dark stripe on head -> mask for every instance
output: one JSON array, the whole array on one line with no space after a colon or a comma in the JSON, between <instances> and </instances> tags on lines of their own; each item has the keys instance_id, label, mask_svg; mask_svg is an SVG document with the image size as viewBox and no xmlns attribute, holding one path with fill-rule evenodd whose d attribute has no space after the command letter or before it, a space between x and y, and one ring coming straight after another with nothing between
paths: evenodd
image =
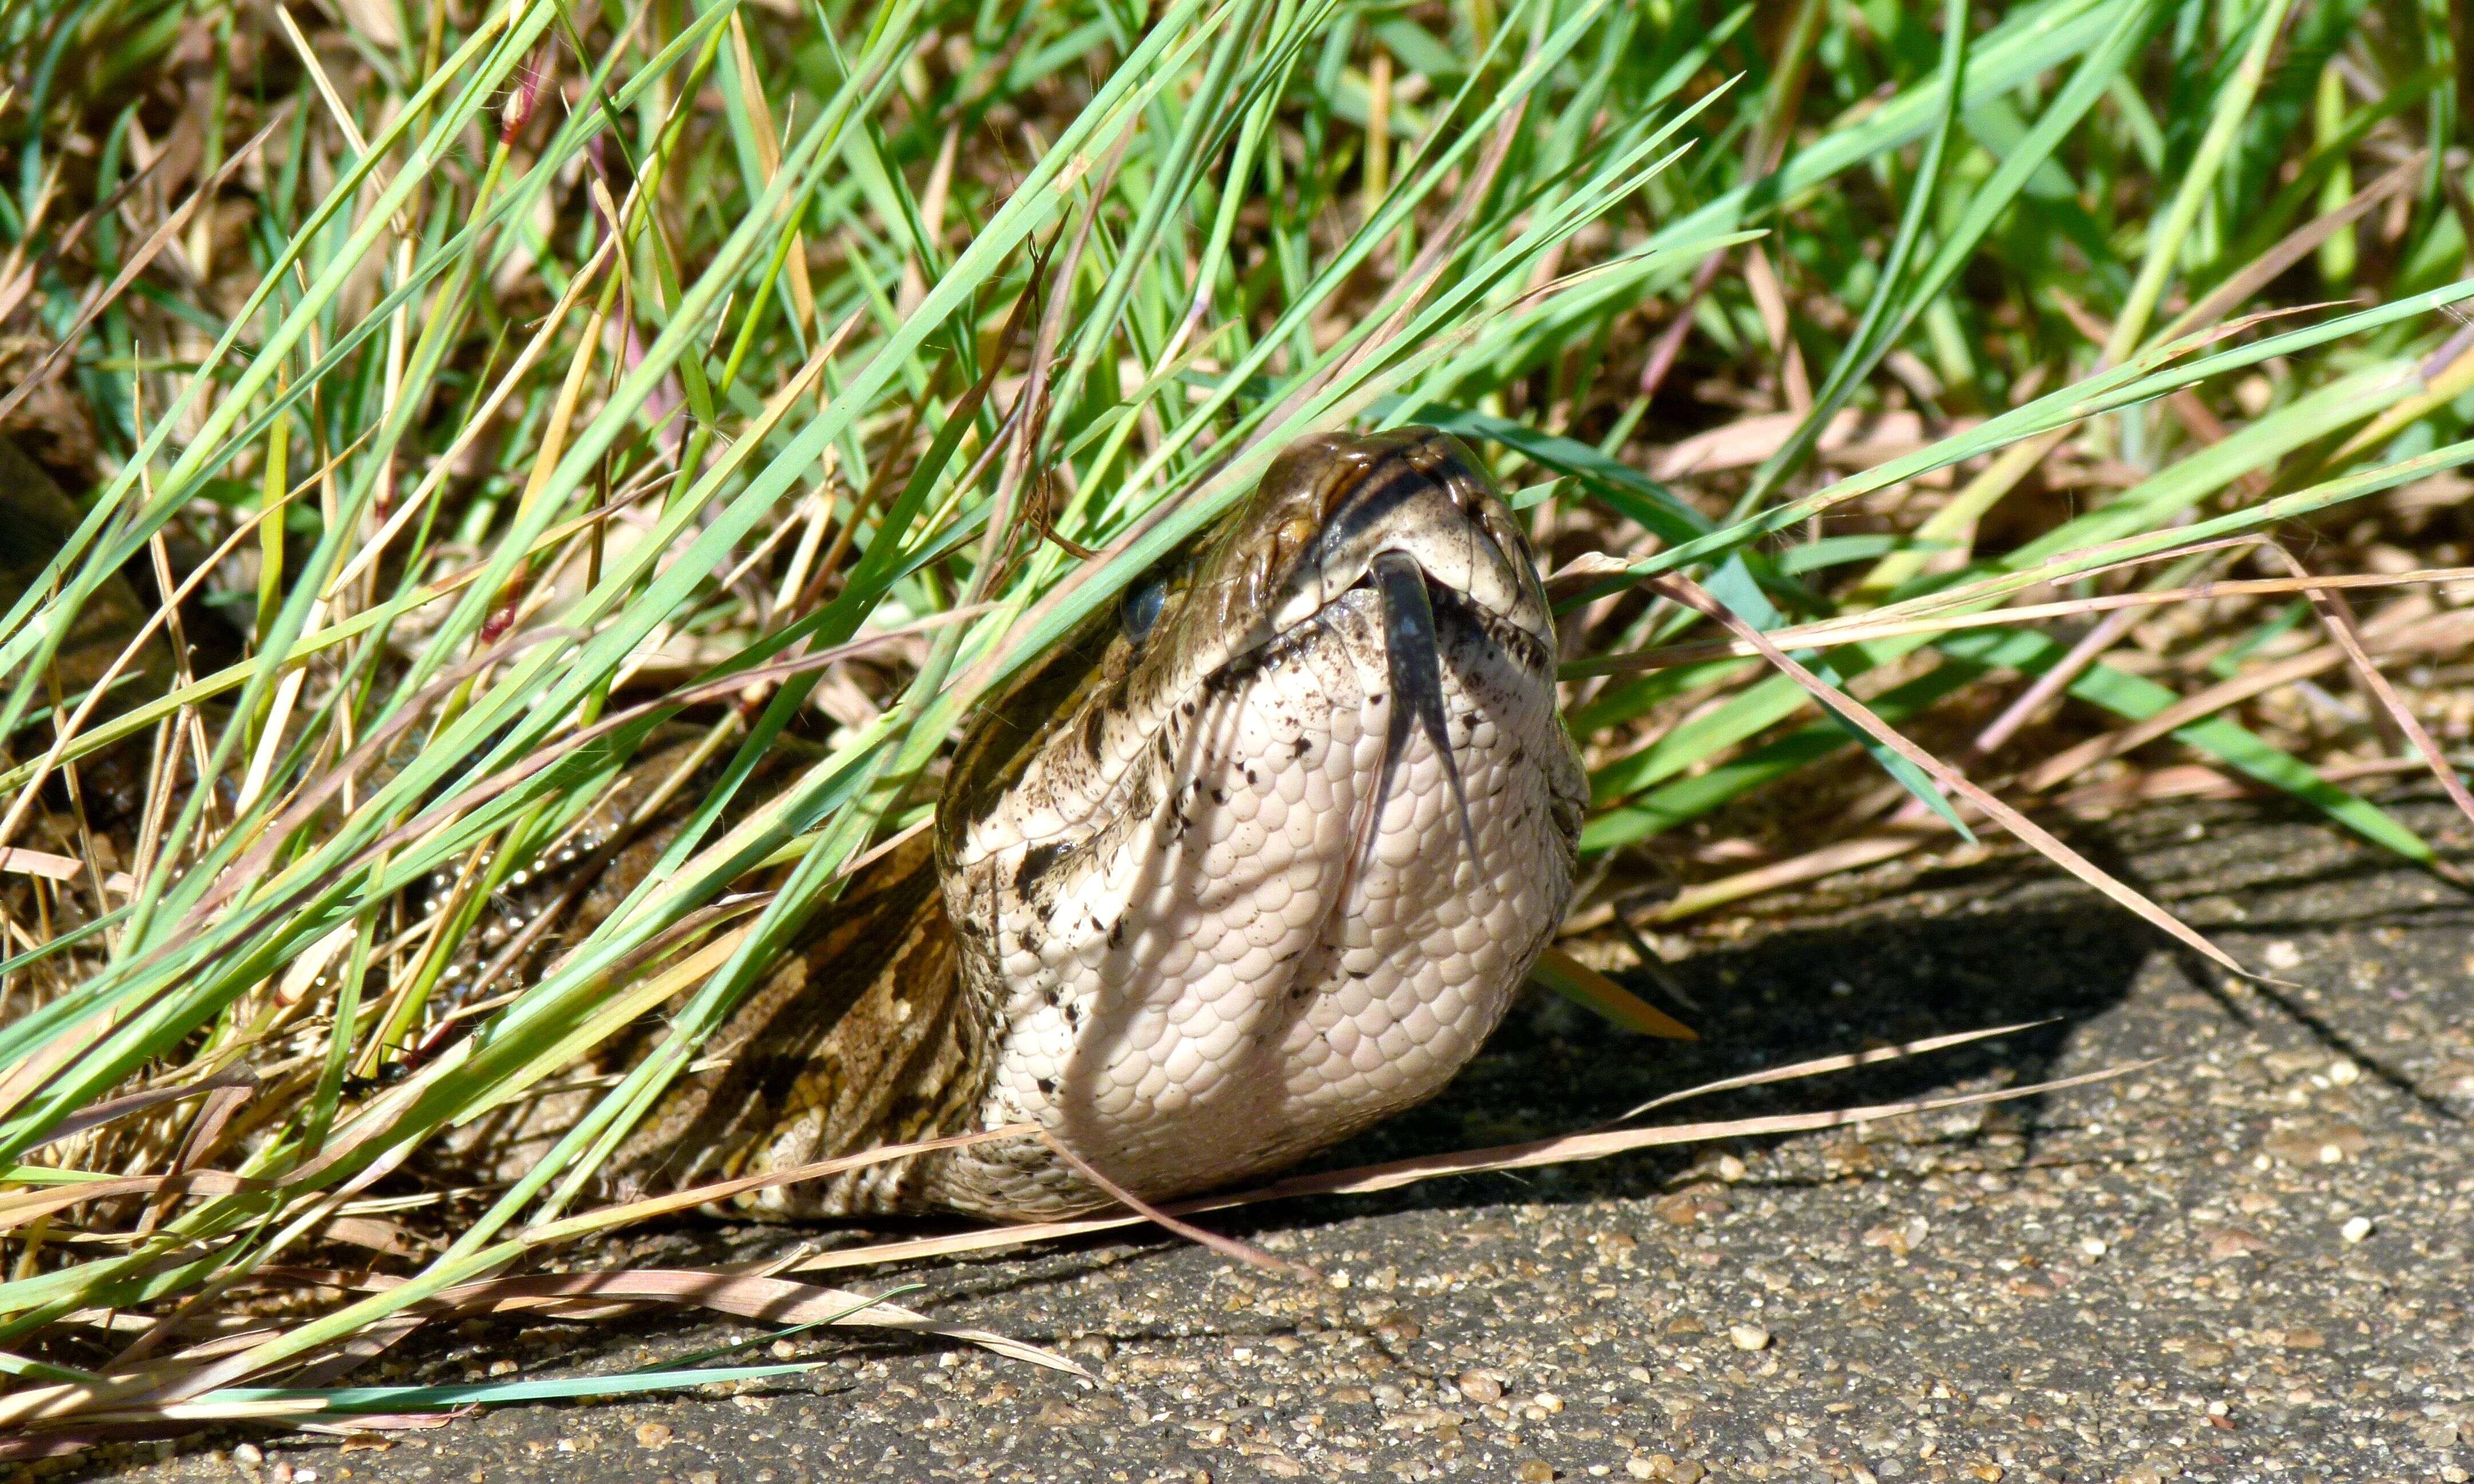
<instances>
[{"instance_id":1,"label":"dark stripe on head","mask_svg":"<svg viewBox=\"0 0 2474 1484\"><path fill-rule=\"evenodd\" d=\"M1395 451L1378 461L1351 486L1337 493L1335 503L1327 505L1324 530L1320 542L1320 549L1326 554L1341 550L1366 531L1385 519L1420 492L1440 487L1436 477Z\"/></svg>"}]
</instances>

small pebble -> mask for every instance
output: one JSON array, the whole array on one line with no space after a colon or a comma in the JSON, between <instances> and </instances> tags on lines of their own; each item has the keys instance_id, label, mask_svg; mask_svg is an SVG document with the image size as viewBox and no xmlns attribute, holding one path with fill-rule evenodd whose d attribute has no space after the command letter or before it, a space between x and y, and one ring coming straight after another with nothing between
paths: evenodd
<instances>
[{"instance_id":1,"label":"small pebble","mask_svg":"<svg viewBox=\"0 0 2474 1484\"><path fill-rule=\"evenodd\" d=\"M1662 1458L1667 1464L1671 1474L1672 1460L1661 1455L1657 1458L1635 1454L1626 1461L1625 1470L1628 1476L1637 1480L1648 1480L1658 1476L1658 1461Z\"/></svg>"},{"instance_id":2,"label":"small pebble","mask_svg":"<svg viewBox=\"0 0 2474 1484\"><path fill-rule=\"evenodd\" d=\"M647 1422L638 1425L635 1431L637 1440L642 1447L648 1448L659 1448L667 1445L673 1438L672 1429L666 1424L655 1422Z\"/></svg>"},{"instance_id":3,"label":"small pebble","mask_svg":"<svg viewBox=\"0 0 2474 1484\"><path fill-rule=\"evenodd\" d=\"M2233 1357L2230 1347L2214 1342L2195 1341L2184 1347L2183 1357L2187 1363L2195 1368L2209 1369L2226 1364Z\"/></svg>"},{"instance_id":4,"label":"small pebble","mask_svg":"<svg viewBox=\"0 0 2474 1484\"><path fill-rule=\"evenodd\" d=\"M2357 1216L2347 1220L2341 1229L2340 1235L2346 1243L2358 1243L2365 1239L2373 1231L2373 1223L2368 1217Z\"/></svg>"},{"instance_id":5,"label":"small pebble","mask_svg":"<svg viewBox=\"0 0 2474 1484\"><path fill-rule=\"evenodd\" d=\"M1462 1396L1472 1401L1484 1404L1499 1400L1505 1392L1501 1378L1486 1372L1473 1370L1461 1374L1455 1383Z\"/></svg>"},{"instance_id":6,"label":"small pebble","mask_svg":"<svg viewBox=\"0 0 2474 1484\"><path fill-rule=\"evenodd\" d=\"M1519 1464L1516 1476L1524 1484L1551 1484L1556 1475L1553 1467L1542 1460L1531 1459Z\"/></svg>"},{"instance_id":7,"label":"small pebble","mask_svg":"<svg viewBox=\"0 0 2474 1484\"><path fill-rule=\"evenodd\" d=\"M2358 1065L2346 1059L2339 1059L2331 1064L2327 1070L2328 1080L2334 1085L2340 1087L2349 1086L2359 1081L2362 1074Z\"/></svg>"},{"instance_id":8,"label":"small pebble","mask_svg":"<svg viewBox=\"0 0 2474 1484\"><path fill-rule=\"evenodd\" d=\"M1416 1340L1422 1336L1422 1327L1414 1317L1402 1311L1396 1310L1375 1325L1375 1333L1380 1337L1396 1344Z\"/></svg>"},{"instance_id":9,"label":"small pebble","mask_svg":"<svg viewBox=\"0 0 2474 1484\"><path fill-rule=\"evenodd\" d=\"M1739 1324L1730 1327L1728 1332L1730 1340L1737 1349L1748 1352L1756 1352L1765 1349L1771 1342L1771 1335L1764 1328L1752 1324Z\"/></svg>"},{"instance_id":10,"label":"small pebble","mask_svg":"<svg viewBox=\"0 0 2474 1484\"><path fill-rule=\"evenodd\" d=\"M2107 1252L2107 1244L2100 1238L2090 1236L2082 1239L2079 1244L2080 1251L2089 1258L2102 1257Z\"/></svg>"},{"instance_id":11,"label":"small pebble","mask_svg":"<svg viewBox=\"0 0 2474 1484\"><path fill-rule=\"evenodd\" d=\"M263 1464L263 1453L255 1445L244 1442L236 1446L232 1452L233 1461L244 1468L255 1469Z\"/></svg>"}]
</instances>

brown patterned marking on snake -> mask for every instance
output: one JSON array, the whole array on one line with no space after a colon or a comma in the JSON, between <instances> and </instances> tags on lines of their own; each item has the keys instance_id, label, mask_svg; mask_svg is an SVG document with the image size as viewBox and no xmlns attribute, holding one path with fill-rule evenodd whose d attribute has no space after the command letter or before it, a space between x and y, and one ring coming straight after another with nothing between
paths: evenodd
<instances>
[{"instance_id":1,"label":"brown patterned marking on snake","mask_svg":"<svg viewBox=\"0 0 2474 1484\"><path fill-rule=\"evenodd\" d=\"M682 1078L613 1160L613 1183L622 1190L675 1187L827 1159L880 1144L960 1131L979 1097L970 1071L982 1063L975 1017L953 1014L955 946L925 836L904 844L862 874L841 899L829 906L810 939L767 979L709 1044L703 1069ZM752 1211L769 1215L831 1215L877 1205L902 1204L916 1175L905 1161L853 1172L835 1181L755 1192L740 1203Z\"/></svg>"}]
</instances>

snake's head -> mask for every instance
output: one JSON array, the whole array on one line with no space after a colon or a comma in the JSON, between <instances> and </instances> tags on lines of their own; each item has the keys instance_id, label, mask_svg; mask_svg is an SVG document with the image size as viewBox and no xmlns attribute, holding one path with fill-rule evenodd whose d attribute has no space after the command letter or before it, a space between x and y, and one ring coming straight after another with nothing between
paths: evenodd
<instances>
[{"instance_id":1,"label":"snake's head","mask_svg":"<svg viewBox=\"0 0 2474 1484\"><path fill-rule=\"evenodd\" d=\"M1541 657L1553 653L1552 618L1531 551L1509 507L1469 449L1455 436L1430 428L1413 427L1370 435L1326 433L1298 440L1277 456L1249 501L1225 520L1187 568L1166 570L1128 590L1128 628L1138 627L1143 606L1156 604L1160 618L1182 617L1175 629L1188 652L1168 662L1177 668L1212 668L1305 624L1350 588L1380 586L1385 557L1407 558L1432 590L1538 639Z\"/></svg>"},{"instance_id":2,"label":"snake's head","mask_svg":"<svg viewBox=\"0 0 2474 1484\"><path fill-rule=\"evenodd\" d=\"M1379 793L1387 793L1413 727L1431 741L1458 817L1461 839L1472 863L1481 854L1448 725L1434 599L1442 596L1493 636L1504 659L1551 684L1555 647L1551 617L1533 557L1505 502L1465 444L1447 432L1417 427L1368 436L1327 433L1294 443L1273 462L1249 503L1228 521L1204 553L1186 603L1186 617L1217 608L1213 622L1186 627L1211 630L1242 656L1268 652L1321 624L1335 601L1370 588L1380 607L1392 702ZM1185 664L1226 656L1175 657Z\"/></svg>"},{"instance_id":3,"label":"snake's head","mask_svg":"<svg viewBox=\"0 0 2474 1484\"><path fill-rule=\"evenodd\" d=\"M1250 675L1322 646L1335 629L1376 617L1393 696L1386 758L1400 757L1409 730L1422 731L1439 751L1473 854L1473 837L1445 718L1444 634L1467 634L1550 702L1554 685L1555 630L1534 558L1510 508L1465 443L1432 427L1367 434L1325 433L1297 441L1279 454L1249 496L1198 541L1141 576L1123 592L1114 624L1095 623L986 706L963 745L939 818L949 861L1018 839L1071 840L1117 813L1128 760L1207 699L1246 685ZM994 824L977 849L963 839L1027 779L1036 780L1027 794L1055 801L1014 824Z\"/></svg>"}]
</instances>

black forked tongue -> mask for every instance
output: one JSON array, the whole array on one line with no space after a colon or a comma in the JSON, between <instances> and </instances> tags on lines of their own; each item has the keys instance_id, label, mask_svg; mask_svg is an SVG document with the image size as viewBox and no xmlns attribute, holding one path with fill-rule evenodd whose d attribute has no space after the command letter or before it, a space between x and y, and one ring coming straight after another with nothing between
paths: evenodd
<instances>
[{"instance_id":1,"label":"black forked tongue","mask_svg":"<svg viewBox=\"0 0 2474 1484\"><path fill-rule=\"evenodd\" d=\"M1451 743L1445 713L1435 621L1422 570L1412 557L1395 550L1379 553L1370 565L1382 599L1389 677L1393 696L1378 799L1388 798L1393 776L1404 755L1412 724L1423 730L1438 755L1456 808L1461 833L1473 872L1483 872L1477 842Z\"/></svg>"}]
</instances>

